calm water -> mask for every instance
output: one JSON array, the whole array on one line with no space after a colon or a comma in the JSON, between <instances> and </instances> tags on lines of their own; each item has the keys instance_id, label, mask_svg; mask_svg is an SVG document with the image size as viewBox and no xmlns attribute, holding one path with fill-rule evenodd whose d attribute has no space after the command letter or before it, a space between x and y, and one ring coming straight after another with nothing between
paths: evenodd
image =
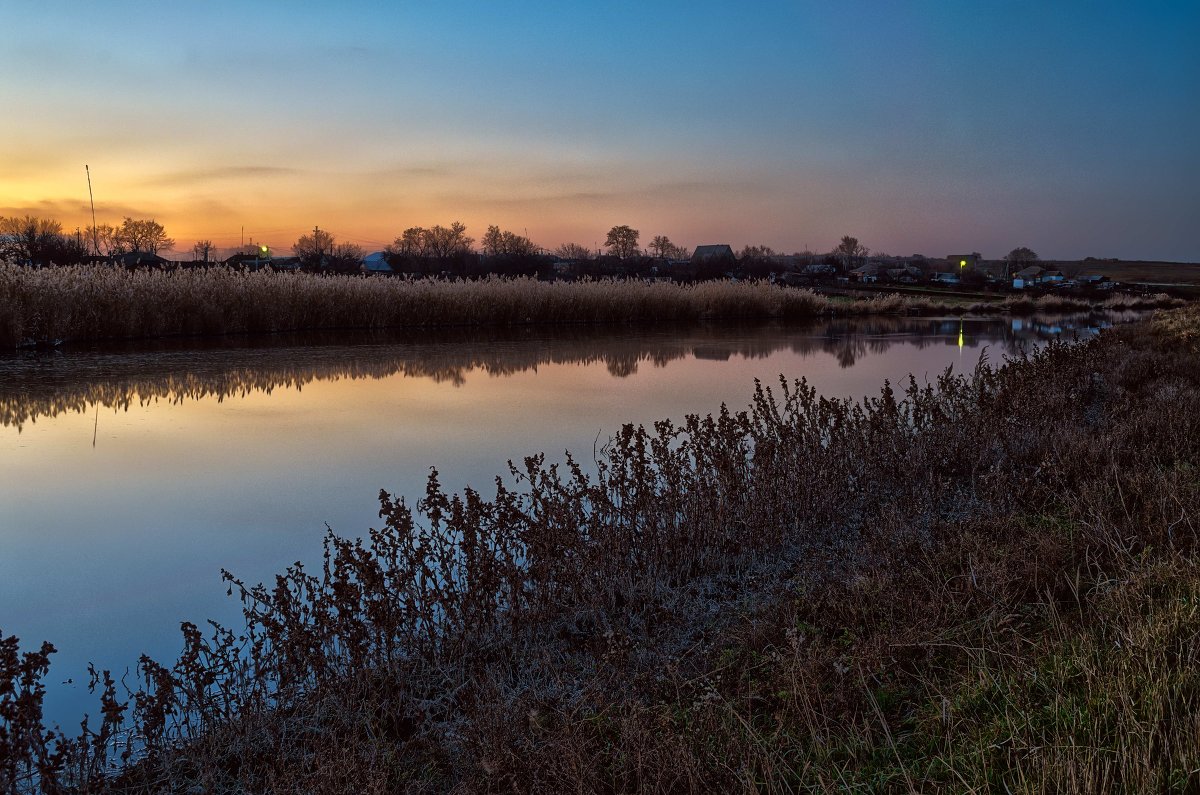
<instances>
[{"instance_id":1,"label":"calm water","mask_svg":"<svg viewBox=\"0 0 1200 795\"><path fill-rule=\"evenodd\" d=\"M295 560L318 561L325 524L342 535L360 535L377 523L379 489L412 497L422 493L429 466L436 466L447 490L475 485L485 493L508 460L543 451L552 459L569 450L584 460L625 422L643 423L749 404L755 377L769 384L804 376L825 396L861 397L913 374L923 383L949 367L972 370L984 351L992 363L1049 339L1093 334L1113 318L1088 317L1029 320L891 319L790 327L518 332L420 337L352 337L229 341L204 347L65 352L51 355L0 357L0 633L20 636L26 649L48 639L58 646L47 709L51 717L73 727L82 711L97 712L82 683L87 660L121 673L144 652L163 661L175 659L180 620L237 622L237 606L219 583L222 566L249 581L265 580Z\"/></svg>"}]
</instances>

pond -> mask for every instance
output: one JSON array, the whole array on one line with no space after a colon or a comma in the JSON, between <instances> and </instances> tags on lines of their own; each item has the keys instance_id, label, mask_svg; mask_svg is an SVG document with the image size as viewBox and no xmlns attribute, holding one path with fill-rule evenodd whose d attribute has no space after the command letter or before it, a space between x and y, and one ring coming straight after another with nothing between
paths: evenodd
<instances>
[{"instance_id":1,"label":"pond","mask_svg":"<svg viewBox=\"0 0 1200 795\"><path fill-rule=\"evenodd\" d=\"M621 425L747 407L757 378L767 385L803 377L827 397L875 396L885 380L931 382L948 367L970 372L984 355L991 364L1055 338L1078 339L1132 317L1088 316L1062 318L948 318L845 320L808 325L547 329L259 338L0 356L0 633L19 636L27 650L49 639L59 650L49 677L48 718L73 728L85 709L96 715L96 701L87 692L86 662L123 674L142 653L171 662L179 650L179 621L240 623L239 603L225 596L221 567L250 582L267 580L295 560L318 562L326 524L341 535L358 536L377 525L380 489L416 500L433 465L448 492L470 485L487 494L509 461L543 451L552 461L568 450L586 463Z\"/></svg>"}]
</instances>

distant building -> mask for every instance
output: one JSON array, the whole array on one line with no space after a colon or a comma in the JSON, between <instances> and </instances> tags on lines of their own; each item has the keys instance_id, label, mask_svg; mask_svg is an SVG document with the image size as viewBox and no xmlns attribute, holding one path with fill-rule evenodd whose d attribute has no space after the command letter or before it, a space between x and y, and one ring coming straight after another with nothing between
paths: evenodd
<instances>
[{"instance_id":1,"label":"distant building","mask_svg":"<svg viewBox=\"0 0 1200 795\"><path fill-rule=\"evenodd\" d=\"M369 254L364 257L362 267L364 273L369 274L381 274L383 275L395 273L393 269L388 262L386 253L383 251L377 251Z\"/></svg>"},{"instance_id":2,"label":"distant building","mask_svg":"<svg viewBox=\"0 0 1200 795\"><path fill-rule=\"evenodd\" d=\"M131 252L113 256L114 263L128 268L145 267L162 267L169 264L168 260L158 255L145 252Z\"/></svg>"},{"instance_id":3,"label":"distant building","mask_svg":"<svg viewBox=\"0 0 1200 795\"><path fill-rule=\"evenodd\" d=\"M869 263L850 271L851 280L864 283L873 283L879 280L879 275L883 269L879 264Z\"/></svg>"},{"instance_id":4,"label":"distant building","mask_svg":"<svg viewBox=\"0 0 1200 795\"><path fill-rule=\"evenodd\" d=\"M692 255L691 262L696 263L706 262L716 260L727 259L731 261L735 259L734 253L730 245L726 244L719 244L715 245L705 245L697 246Z\"/></svg>"},{"instance_id":5,"label":"distant building","mask_svg":"<svg viewBox=\"0 0 1200 795\"><path fill-rule=\"evenodd\" d=\"M1013 274L1012 286L1016 289L1022 289L1028 286L1033 286L1039 282L1044 271L1042 267L1034 265L1022 269Z\"/></svg>"}]
</instances>

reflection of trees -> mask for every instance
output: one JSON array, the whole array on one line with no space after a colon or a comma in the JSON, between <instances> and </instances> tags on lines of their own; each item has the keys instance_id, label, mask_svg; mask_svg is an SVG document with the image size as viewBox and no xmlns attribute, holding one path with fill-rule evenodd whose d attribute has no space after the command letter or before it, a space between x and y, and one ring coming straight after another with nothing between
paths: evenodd
<instances>
[{"instance_id":1,"label":"reflection of trees","mask_svg":"<svg viewBox=\"0 0 1200 795\"><path fill-rule=\"evenodd\" d=\"M249 348L203 342L188 348L105 352L0 359L0 425L22 427L26 422L66 412L82 412L97 404L119 409L162 399L175 403L213 397L219 400L280 388L297 388L316 380L382 378L400 374L460 387L473 369L499 377L551 364L603 364L615 378L635 374L642 362L659 367L688 356L721 361L735 355L756 360L786 349L802 356L831 355L847 368L869 354L881 354L898 342L921 347L931 344L957 344L960 322L966 346L988 345L1014 355L1036 341L1059 336L1074 329L1094 329L1109 322L1105 317L1025 318L1017 331L1009 319L895 318L840 319L811 324L632 329L597 326L446 331L428 333L328 335L248 340Z\"/></svg>"}]
</instances>

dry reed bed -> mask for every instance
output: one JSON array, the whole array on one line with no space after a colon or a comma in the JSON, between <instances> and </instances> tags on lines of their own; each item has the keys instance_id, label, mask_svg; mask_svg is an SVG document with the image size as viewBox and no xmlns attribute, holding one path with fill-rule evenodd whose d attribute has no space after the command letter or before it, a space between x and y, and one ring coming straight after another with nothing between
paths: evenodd
<instances>
[{"instance_id":1,"label":"dry reed bed","mask_svg":"<svg viewBox=\"0 0 1200 795\"><path fill-rule=\"evenodd\" d=\"M995 303L969 307L959 303L891 295L855 301L833 300L806 290L789 289L764 283L706 282L688 286L646 281L542 282L533 279L492 277L466 282L240 271L226 268L130 271L101 266L79 266L36 269L0 264L0 348L11 348L28 341L71 341L326 329L366 329L460 325L675 322L717 318L808 318L822 315L921 314L978 309L997 310ZM1008 308L1028 312L1088 308L1089 302L1070 299L1017 300ZM1103 305L1110 308L1164 306L1172 301L1161 296L1150 299L1116 298Z\"/></svg>"},{"instance_id":2,"label":"dry reed bed","mask_svg":"<svg viewBox=\"0 0 1200 795\"><path fill-rule=\"evenodd\" d=\"M1194 309L1074 347L1056 346L998 370L981 369L859 403L819 398L803 382L760 390L747 410L623 430L606 448L595 477L533 457L517 465L493 496L444 494L434 472L416 509L381 494L381 527L360 542L328 535L323 564L311 572L297 564L265 587L227 580L244 605L246 626L233 631L184 626L184 653L170 668L142 658L137 691L127 695L101 673L102 713L77 739L42 726L39 701L50 649L21 653L11 638L0 652L0 787L34 779L70 791L578 791L1183 792L1200 788L1200 576L1196 543L1200 517L1200 312ZM134 739L139 764L119 777L103 777L115 738Z\"/></svg>"}]
</instances>

